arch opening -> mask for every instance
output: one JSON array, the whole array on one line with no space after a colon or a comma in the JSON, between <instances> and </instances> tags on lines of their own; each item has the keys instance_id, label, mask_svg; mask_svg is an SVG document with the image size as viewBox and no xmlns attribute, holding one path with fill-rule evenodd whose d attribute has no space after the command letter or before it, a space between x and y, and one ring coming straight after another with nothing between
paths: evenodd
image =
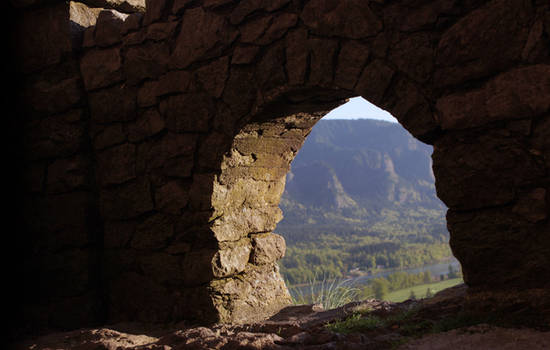
<instances>
[{"instance_id":1,"label":"arch opening","mask_svg":"<svg viewBox=\"0 0 550 350\"><path fill-rule=\"evenodd\" d=\"M363 261L339 260L340 267L333 277L342 277L358 271L361 264L366 273L385 268L405 268L439 262L451 257L445 225L444 213L446 209L436 196L431 168L430 147L415 139L397 123L360 121L359 126L353 135L343 135L348 144L359 143L360 147L350 159L324 149L323 153L337 159L344 168L337 171L346 179L338 179L333 169L322 174L323 167L314 170L302 180L308 183L310 191L318 194L328 188L317 188L315 180L328 174L331 182L327 191L336 196L328 206L333 213L322 213L323 207L312 210L293 210L290 199L284 195L292 162L315 126L319 127L332 121L320 121L324 116L353 97L353 93L321 88L300 89L296 94L288 92L278 99L264 106L260 112L249 118L235 135L228 150L222 157L219 174L214 178L212 205L214 212L210 227L219 244L220 249L214 263L214 280L211 284L215 307L230 322L248 322L265 317L291 301L284 279L291 284L306 282L307 277L297 277L296 270L287 269L283 261L283 277L277 263L284 255L287 248L284 231L290 227L296 234L296 228L284 221L277 227L283 217L280 204L281 196L290 218L295 222L317 222L322 216L325 226L345 226L348 231L345 239L354 236L356 257L362 255ZM361 188L360 180L353 179L354 174L361 174L367 182L370 176L378 179L386 176L385 190ZM374 151L371 146L387 139L391 150ZM368 128L373 124L389 127L390 131L385 137L379 130ZM411 223L399 225L399 232L392 232L391 226L400 219ZM228 292L228 285L233 286L236 275L241 276L239 288ZM361 254L373 248L383 250L384 254ZM312 241L327 238L317 231L321 236L310 235L307 240ZM291 246L291 259L304 254L296 252L296 246ZM414 249L401 258L405 247ZM447 273L448 263L444 273L438 273L434 280ZM368 235L376 230L382 237ZM453 268L457 270L458 261L453 260ZM249 281L263 279L260 285ZM350 131L357 126L343 125ZM385 209L381 202L392 203ZM376 163L373 171L368 163ZM374 204L375 210L365 209ZM383 223L389 219L395 222L388 224ZM292 245L296 243L295 239L289 238ZM376 262L369 267L372 257ZM423 164L415 164L420 159ZM307 224L300 229L307 229Z\"/></svg>"},{"instance_id":2,"label":"arch opening","mask_svg":"<svg viewBox=\"0 0 550 350\"><path fill-rule=\"evenodd\" d=\"M379 108L360 97L355 97L327 114L314 126L291 165L280 204L284 217L275 230L285 238L287 243L287 254L280 262L281 272L294 297L304 302L314 302L316 298L309 296L312 291L342 283L357 293L341 300L350 302L350 298L383 297L379 294L374 295L370 283L377 277L382 284L389 280L392 291L422 284L431 284L431 292L452 283L461 283L460 265L451 252L445 217L447 208L437 197L431 163L432 147L417 140L404 129L391 114ZM392 293L400 299L402 293Z\"/></svg>"}]
</instances>

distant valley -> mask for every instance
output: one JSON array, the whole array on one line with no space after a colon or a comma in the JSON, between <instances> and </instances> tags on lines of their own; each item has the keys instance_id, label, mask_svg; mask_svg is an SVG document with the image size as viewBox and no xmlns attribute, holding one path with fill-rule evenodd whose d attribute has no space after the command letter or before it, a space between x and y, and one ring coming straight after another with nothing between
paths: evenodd
<instances>
[{"instance_id":1,"label":"distant valley","mask_svg":"<svg viewBox=\"0 0 550 350\"><path fill-rule=\"evenodd\" d=\"M277 227L277 232L284 236L288 244L287 255L281 262L281 269L286 279L291 283L303 283L314 278L325 277L342 277L353 271L372 271L383 268L413 267L435 262L450 256L445 219L446 207L436 196L431 165L432 147L415 140L400 124L366 119L353 120L321 120L314 128L292 164L281 201L284 218Z\"/></svg>"}]
</instances>

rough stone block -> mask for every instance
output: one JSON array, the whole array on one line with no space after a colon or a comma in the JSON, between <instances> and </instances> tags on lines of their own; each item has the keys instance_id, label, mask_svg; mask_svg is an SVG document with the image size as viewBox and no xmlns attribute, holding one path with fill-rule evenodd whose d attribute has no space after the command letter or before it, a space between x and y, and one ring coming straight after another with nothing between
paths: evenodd
<instances>
[{"instance_id":1,"label":"rough stone block","mask_svg":"<svg viewBox=\"0 0 550 350\"><path fill-rule=\"evenodd\" d=\"M142 172L157 168L161 168L171 165L171 161L181 161L182 159L188 162L190 167L185 167L186 171L180 174L171 174L180 177L186 177L191 175L191 169L193 161L193 154L196 143L197 136L193 134L182 134L166 133L161 138L151 140L140 144L137 149L137 171Z\"/></svg>"},{"instance_id":2,"label":"rough stone block","mask_svg":"<svg viewBox=\"0 0 550 350\"><path fill-rule=\"evenodd\" d=\"M261 37L265 32L268 27L273 20L273 16L262 16L251 20L246 22L239 27L240 36L239 41L246 44L260 44L255 41Z\"/></svg>"},{"instance_id":3,"label":"rough stone block","mask_svg":"<svg viewBox=\"0 0 550 350\"><path fill-rule=\"evenodd\" d=\"M215 235L217 241L229 241L241 239L249 234L262 232L265 230L274 230L277 224L282 218L281 210L277 207L269 207L265 206L261 208L254 208L242 207L235 211L225 212L221 215L211 222L211 228Z\"/></svg>"},{"instance_id":4,"label":"rough stone block","mask_svg":"<svg viewBox=\"0 0 550 350\"><path fill-rule=\"evenodd\" d=\"M369 50L366 46L355 41L348 41L343 44L338 56L338 63L335 75L335 84L343 88L351 90L354 88L364 66L369 57Z\"/></svg>"},{"instance_id":5,"label":"rough stone block","mask_svg":"<svg viewBox=\"0 0 550 350\"><path fill-rule=\"evenodd\" d=\"M158 98L164 95L189 92L194 81L191 74L185 71L171 71L161 76L158 80L156 80L143 82L140 87L138 93L138 102L139 106L146 107L152 106L158 103Z\"/></svg>"},{"instance_id":6,"label":"rough stone block","mask_svg":"<svg viewBox=\"0 0 550 350\"><path fill-rule=\"evenodd\" d=\"M196 249L186 254L183 264L186 268L183 272L184 281L186 286L199 286L209 282L214 278L213 268L214 264L214 258L218 252L216 249Z\"/></svg>"},{"instance_id":7,"label":"rough stone block","mask_svg":"<svg viewBox=\"0 0 550 350\"><path fill-rule=\"evenodd\" d=\"M286 75L283 67L280 63L284 61L285 56L284 47L282 44L275 45L268 49L258 64L256 73L257 81L261 89L264 100L269 102L272 98L273 92L277 93L280 86L284 86L286 82Z\"/></svg>"},{"instance_id":8,"label":"rough stone block","mask_svg":"<svg viewBox=\"0 0 550 350\"><path fill-rule=\"evenodd\" d=\"M288 30L296 25L298 19L297 15L292 14L283 13L275 16L267 16L255 18L246 22L238 28L241 35L239 40L241 43L250 44L261 45L265 46L284 36Z\"/></svg>"},{"instance_id":9,"label":"rough stone block","mask_svg":"<svg viewBox=\"0 0 550 350\"><path fill-rule=\"evenodd\" d=\"M286 68L290 85L296 85L305 82L305 77L308 67L308 61L309 51L307 48L308 31L304 29L297 29L288 33L286 40Z\"/></svg>"},{"instance_id":10,"label":"rough stone block","mask_svg":"<svg viewBox=\"0 0 550 350\"><path fill-rule=\"evenodd\" d=\"M382 28L382 23L372 11L369 6L369 2L358 0L345 0L341 1L323 0L312 0L306 4L301 14L301 18L308 27L318 34L329 36L337 36L345 38L356 39L373 36L379 32Z\"/></svg>"},{"instance_id":11,"label":"rough stone block","mask_svg":"<svg viewBox=\"0 0 550 350\"><path fill-rule=\"evenodd\" d=\"M290 0L245 0L239 2L238 6L234 9L230 16L230 20L233 25L238 24L242 22L246 17L256 11L263 10L270 12L280 8L290 2Z\"/></svg>"},{"instance_id":12,"label":"rough stone block","mask_svg":"<svg viewBox=\"0 0 550 350\"><path fill-rule=\"evenodd\" d=\"M159 211L175 215L181 214L183 209L186 207L189 199L189 186L177 180L175 180L166 183L155 191L155 200L156 206Z\"/></svg>"},{"instance_id":13,"label":"rough stone block","mask_svg":"<svg viewBox=\"0 0 550 350\"><path fill-rule=\"evenodd\" d=\"M442 138L435 143L433 158L434 162L433 169L437 179L436 186L438 195L449 208L457 210L472 210L487 207L501 206L512 202L515 197L516 188L529 184L542 176L544 171L534 155L523 144L520 139L499 135L498 130L476 137L468 137L464 134Z\"/></svg>"},{"instance_id":14,"label":"rough stone block","mask_svg":"<svg viewBox=\"0 0 550 350\"><path fill-rule=\"evenodd\" d=\"M164 252L156 252L149 255L146 255L139 258L139 265L145 276L160 284L164 284L168 283L175 284L181 284L183 281L183 271L185 267L182 263L183 258L179 256L175 256Z\"/></svg>"},{"instance_id":15,"label":"rough stone block","mask_svg":"<svg viewBox=\"0 0 550 350\"><path fill-rule=\"evenodd\" d=\"M176 46L171 57L171 67L178 68L184 68L195 61L207 59L218 55L235 40L238 34L232 27L228 26L223 17L210 12L206 12L200 7L188 10L184 14L180 30L176 42ZM200 36L191 36L188 34L193 32L198 28L204 28Z\"/></svg>"},{"instance_id":16,"label":"rough stone block","mask_svg":"<svg viewBox=\"0 0 550 350\"><path fill-rule=\"evenodd\" d=\"M513 118L537 116L550 111L550 65L542 64L520 68L504 73L487 83L486 90L486 107L488 120L499 120Z\"/></svg>"},{"instance_id":17,"label":"rough stone block","mask_svg":"<svg viewBox=\"0 0 550 350\"><path fill-rule=\"evenodd\" d=\"M138 114L137 110L136 91L124 85L115 85L115 86L90 93L89 98L89 105L92 122L106 124L116 122L124 122L136 119Z\"/></svg>"},{"instance_id":18,"label":"rough stone block","mask_svg":"<svg viewBox=\"0 0 550 350\"><path fill-rule=\"evenodd\" d=\"M120 48L115 47L107 49L92 49L84 54L80 62L80 67L84 83L86 90L92 90L104 87L123 80L122 79Z\"/></svg>"},{"instance_id":19,"label":"rough stone block","mask_svg":"<svg viewBox=\"0 0 550 350\"><path fill-rule=\"evenodd\" d=\"M403 40L393 46L390 51L390 59L397 67L400 71L406 74L412 79L422 84L432 77L434 66L434 53L435 49L432 44L433 40L431 35L426 33L416 33L408 36Z\"/></svg>"},{"instance_id":20,"label":"rough stone block","mask_svg":"<svg viewBox=\"0 0 550 350\"><path fill-rule=\"evenodd\" d=\"M128 132L126 126L122 123L117 123L108 125L93 124L91 132L93 140L93 144L94 148L98 151L112 146L124 143L128 137Z\"/></svg>"},{"instance_id":21,"label":"rough stone block","mask_svg":"<svg viewBox=\"0 0 550 350\"><path fill-rule=\"evenodd\" d=\"M212 105L212 100L207 94L183 94L171 96L161 102L160 107L160 111L166 120L166 125L168 130L179 133L182 132L208 132L210 121L214 114L214 109Z\"/></svg>"},{"instance_id":22,"label":"rough stone block","mask_svg":"<svg viewBox=\"0 0 550 350\"><path fill-rule=\"evenodd\" d=\"M482 271L474 269L463 269L464 279L466 283L491 290L502 290L502 288L519 289L524 289L536 286L542 277L545 281L550 275L550 270L544 262L550 250L550 242L544 230L538 231L535 225L513 211L513 206L498 207L478 211L474 214L458 212L450 210L447 215L451 236L450 244L456 257L467 266L486 266ZM525 237L532 237L539 244L533 245L531 240ZM491 264L492 259L498 259L498 264ZM523 259L529 255L531 259ZM502 271L508 271L503 276Z\"/></svg>"},{"instance_id":23,"label":"rough stone block","mask_svg":"<svg viewBox=\"0 0 550 350\"><path fill-rule=\"evenodd\" d=\"M128 15L114 10L104 10L99 13L96 24L95 35L95 43L99 46L106 47L122 42L122 28Z\"/></svg>"},{"instance_id":24,"label":"rough stone block","mask_svg":"<svg viewBox=\"0 0 550 350\"><path fill-rule=\"evenodd\" d=\"M124 58L124 63L123 68L125 77L128 84L136 85L143 80L150 78L156 78L163 74L167 71L167 67L169 59L169 46L164 42L148 42L138 46L134 46L127 48Z\"/></svg>"},{"instance_id":25,"label":"rough stone block","mask_svg":"<svg viewBox=\"0 0 550 350\"><path fill-rule=\"evenodd\" d=\"M279 311L284 307L290 304L291 299L283 280L280 275L279 270L277 265L267 265L260 268L251 269L244 273L241 279L233 279L229 278L212 281L209 286L213 293L214 304L219 314L222 322L234 322L238 323L259 321L273 315Z\"/></svg>"},{"instance_id":26,"label":"rough stone block","mask_svg":"<svg viewBox=\"0 0 550 350\"><path fill-rule=\"evenodd\" d=\"M229 184L234 183L236 179L253 179L251 180L270 182L279 181L284 178L287 173L289 169L289 166L279 168L273 167L263 167L256 166L252 167L245 167L231 168L225 169L223 173L220 175L219 180L221 184Z\"/></svg>"},{"instance_id":27,"label":"rough stone block","mask_svg":"<svg viewBox=\"0 0 550 350\"><path fill-rule=\"evenodd\" d=\"M435 135L437 135L440 127L435 119L433 109L427 99L417 85L401 75L398 79L394 79L394 83L391 88L394 92L388 97L386 96L382 104L383 108L387 110L395 116L399 118L399 122L412 134L422 141L431 144Z\"/></svg>"},{"instance_id":28,"label":"rough stone block","mask_svg":"<svg viewBox=\"0 0 550 350\"><path fill-rule=\"evenodd\" d=\"M377 59L367 65L364 69L358 81L355 89L362 97L375 104L379 104L385 92L389 85L394 74L393 70L382 61Z\"/></svg>"},{"instance_id":29,"label":"rough stone block","mask_svg":"<svg viewBox=\"0 0 550 350\"><path fill-rule=\"evenodd\" d=\"M132 144L127 143L110 148L97 154L97 166L100 182L103 186L123 183L136 177L136 147Z\"/></svg>"},{"instance_id":30,"label":"rough stone block","mask_svg":"<svg viewBox=\"0 0 550 350\"><path fill-rule=\"evenodd\" d=\"M231 276L244 271L249 260L252 247L249 239L242 239L236 242L228 242L221 245L219 250L214 257L213 262L213 273L216 278L221 278Z\"/></svg>"},{"instance_id":31,"label":"rough stone block","mask_svg":"<svg viewBox=\"0 0 550 350\"><path fill-rule=\"evenodd\" d=\"M250 262L256 265L260 265L271 264L284 257L286 246L285 240L282 236L272 233L252 235L252 244L253 248Z\"/></svg>"},{"instance_id":32,"label":"rough stone block","mask_svg":"<svg viewBox=\"0 0 550 350\"><path fill-rule=\"evenodd\" d=\"M486 76L493 72L501 70L509 66L520 57L528 34L528 23L532 12L531 3L523 0L493 0L462 18L444 33L439 42L436 57L436 63L440 68L435 75L435 82L437 86L447 86Z\"/></svg>"},{"instance_id":33,"label":"rough stone block","mask_svg":"<svg viewBox=\"0 0 550 350\"><path fill-rule=\"evenodd\" d=\"M259 51L260 51L260 47L256 46L237 46L234 52L232 57L231 64L235 65L236 64L249 64L253 62L258 55Z\"/></svg>"},{"instance_id":34,"label":"rough stone block","mask_svg":"<svg viewBox=\"0 0 550 350\"><path fill-rule=\"evenodd\" d=\"M550 110L550 65L535 65L517 69L501 74L489 81L481 88L471 91L444 96L436 102L436 106L440 113L440 123L444 129L457 129L475 127L499 120L518 119L540 115Z\"/></svg>"},{"instance_id":35,"label":"rough stone block","mask_svg":"<svg viewBox=\"0 0 550 350\"><path fill-rule=\"evenodd\" d=\"M197 70L197 82L208 92L214 97L218 98L222 95L225 85L227 79L229 74L229 56L224 56L201 68Z\"/></svg>"},{"instance_id":36,"label":"rough stone block","mask_svg":"<svg viewBox=\"0 0 550 350\"><path fill-rule=\"evenodd\" d=\"M161 19L164 13L167 4L167 0L145 0L145 5L146 9L145 16L143 22L146 26Z\"/></svg>"},{"instance_id":37,"label":"rough stone block","mask_svg":"<svg viewBox=\"0 0 550 350\"><path fill-rule=\"evenodd\" d=\"M296 14L288 13L282 13L275 15L272 22L262 35L255 42L260 45L267 45L283 37L287 32L290 28L295 27L298 21L298 17Z\"/></svg>"},{"instance_id":38,"label":"rough stone block","mask_svg":"<svg viewBox=\"0 0 550 350\"><path fill-rule=\"evenodd\" d=\"M526 194L522 195L514 206L512 211L517 214L520 215L528 221L534 223L542 221L548 218L549 210L546 202L547 192L545 188L536 188Z\"/></svg>"},{"instance_id":39,"label":"rough stone block","mask_svg":"<svg viewBox=\"0 0 550 350\"><path fill-rule=\"evenodd\" d=\"M287 139L263 137L259 138L253 137L240 137L235 139L234 146L236 150L245 155L255 154L259 155L264 154L282 154L289 150L294 150L296 151L300 148L303 141L302 139Z\"/></svg>"},{"instance_id":40,"label":"rough stone block","mask_svg":"<svg viewBox=\"0 0 550 350\"><path fill-rule=\"evenodd\" d=\"M250 112L257 96L257 89L254 77L254 69L237 66L231 66L230 75L228 80L222 97L224 102L227 104L231 112L233 120L236 120L241 117Z\"/></svg>"},{"instance_id":41,"label":"rough stone block","mask_svg":"<svg viewBox=\"0 0 550 350\"><path fill-rule=\"evenodd\" d=\"M157 134L165 129L165 120L161 117L159 112L155 109L147 109L135 122L128 125L128 140L131 142L138 142Z\"/></svg>"},{"instance_id":42,"label":"rough stone block","mask_svg":"<svg viewBox=\"0 0 550 350\"><path fill-rule=\"evenodd\" d=\"M121 29L121 34L124 36L131 32L138 31L141 27L141 25L143 17L143 13L133 13L128 16L125 20L123 25Z\"/></svg>"},{"instance_id":43,"label":"rough stone block","mask_svg":"<svg viewBox=\"0 0 550 350\"><path fill-rule=\"evenodd\" d=\"M336 59L337 50L338 46L338 42L334 40L322 39L309 39L308 44L310 51L311 58L309 79L307 84L319 86L324 86L331 85L335 67L334 66L334 62Z\"/></svg>"},{"instance_id":44,"label":"rough stone block","mask_svg":"<svg viewBox=\"0 0 550 350\"><path fill-rule=\"evenodd\" d=\"M100 193L100 203L101 215L105 218L111 220L117 220L134 218L138 216L154 209L154 205L151 196L150 185L149 180L144 176L132 181L113 188L103 189Z\"/></svg>"},{"instance_id":45,"label":"rough stone block","mask_svg":"<svg viewBox=\"0 0 550 350\"><path fill-rule=\"evenodd\" d=\"M443 1L432 2L412 7L409 6L405 3L396 3L384 8L384 23L393 27L399 28L400 31L405 32L418 32L423 29L430 28L439 21L443 14L452 13L453 8L456 4L456 0L441 0Z\"/></svg>"}]
</instances>

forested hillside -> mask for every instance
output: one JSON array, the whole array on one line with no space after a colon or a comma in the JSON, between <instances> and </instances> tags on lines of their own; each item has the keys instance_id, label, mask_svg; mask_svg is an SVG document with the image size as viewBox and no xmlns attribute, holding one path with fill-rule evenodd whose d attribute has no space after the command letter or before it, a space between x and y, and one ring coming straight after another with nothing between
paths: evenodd
<instances>
[{"instance_id":1,"label":"forested hillside","mask_svg":"<svg viewBox=\"0 0 550 350\"><path fill-rule=\"evenodd\" d=\"M445 207L436 195L431 167L431 147L416 140L399 124L365 119L359 120L322 120L315 126L293 163L287 178L286 188L281 201L284 218L277 227L277 232L285 237L288 247L286 256L281 263L282 272L290 283L303 283L316 276L341 277L351 272L359 273L374 269L417 266L441 260L449 256L448 235L445 225Z\"/></svg>"}]
</instances>

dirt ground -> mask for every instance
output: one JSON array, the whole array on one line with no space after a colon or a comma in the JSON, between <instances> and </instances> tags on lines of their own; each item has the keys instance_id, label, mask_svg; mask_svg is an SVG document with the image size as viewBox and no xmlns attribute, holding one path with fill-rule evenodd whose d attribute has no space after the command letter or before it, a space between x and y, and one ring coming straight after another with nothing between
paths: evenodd
<instances>
[{"instance_id":1,"label":"dirt ground","mask_svg":"<svg viewBox=\"0 0 550 350\"><path fill-rule=\"evenodd\" d=\"M513 295L493 293L472 293L463 286L457 286L441 292L431 299L392 303L376 300L368 300L351 303L337 309L325 310L319 305L289 306L267 320L255 324L194 326L183 323L170 325L118 324L98 328L52 333L20 341L11 347L15 350L57 350L65 349L88 350L147 350L212 349L230 350L237 349L257 350L268 349L284 350L297 349L313 350L344 349L353 350L357 349L442 350L478 349L489 350L527 350L550 349L550 292L545 290L529 291Z\"/></svg>"}]
</instances>

